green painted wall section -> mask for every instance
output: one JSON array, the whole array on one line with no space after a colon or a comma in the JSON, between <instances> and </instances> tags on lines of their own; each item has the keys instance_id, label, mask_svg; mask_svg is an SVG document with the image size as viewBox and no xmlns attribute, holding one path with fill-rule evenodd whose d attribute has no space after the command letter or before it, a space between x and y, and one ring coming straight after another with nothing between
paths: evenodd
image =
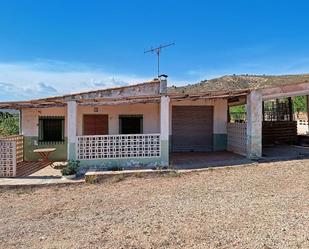
<instances>
[{"instance_id":1,"label":"green painted wall section","mask_svg":"<svg viewBox=\"0 0 309 249\"><path fill-rule=\"evenodd\" d=\"M227 149L227 134L213 134L213 150L216 151L223 151Z\"/></svg>"},{"instance_id":2,"label":"green painted wall section","mask_svg":"<svg viewBox=\"0 0 309 249\"><path fill-rule=\"evenodd\" d=\"M161 165L164 166L168 166L169 164L169 155L170 151L169 146L169 141L167 140L161 140Z\"/></svg>"},{"instance_id":3,"label":"green painted wall section","mask_svg":"<svg viewBox=\"0 0 309 249\"><path fill-rule=\"evenodd\" d=\"M120 167L129 167L131 166L140 164L141 165L151 165L149 166L161 165L161 158L159 157L157 158L142 158L122 159L110 159L90 160L80 160L80 165L83 167L94 167L94 168L119 166Z\"/></svg>"},{"instance_id":4,"label":"green painted wall section","mask_svg":"<svg viewBox=\"0 0 309 249\"><path fill-rule=\"evenodd\" d=\"M169 143L168 141L169 145L169 151L171 154L172 150L172 135L169 135Z\"/></svg>"},{"instance_id":5,"label":"green painted wall section","mask_svg":"<svg viewBox=\"0 0 309 249\"><path fill-rule=\"evenodd\" d=\"M76 160L76 144L74 143L69 143L68 149L69 151L69 160Z\"/></svg>"},{"instance_id":6,"label":"green painted wall section","mask_svg":"<svg viewBox=\"0 0 309 249\"><path fill-rule=\"evenodd\" d=\"M65 142L60 144L43 144L35 145L38 141L38 137L34 136L29 137L25 136L24 137L24 160L27 161L36 161L42 158L38 155L39 154L33 152L34 149L43 148L56 148L56 152L51 153L49 158L52 160L59 161L63 161L67 159L67 138L65 138Z\"/></svg>"}]
</instances>

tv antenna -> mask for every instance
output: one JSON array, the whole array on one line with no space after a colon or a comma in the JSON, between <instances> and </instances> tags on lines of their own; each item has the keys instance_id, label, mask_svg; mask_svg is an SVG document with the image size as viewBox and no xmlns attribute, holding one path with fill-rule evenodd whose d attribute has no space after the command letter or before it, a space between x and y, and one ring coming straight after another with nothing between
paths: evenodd
<instances>
[{"instance_id":1,"label":"tv antenna","mask_svg":"<svg viewBox=\"0 0 309 249\"><path fill-rule=\"evenodd\" d=\"M170 46L175 45L175 43L168 43L170 44L161 45L155 48L152 48L146 51L143 52L146 53L156 53L157 55L157 73L159 78L160 74L160 54L162 49Z\"/></svg>"}]
</instances>

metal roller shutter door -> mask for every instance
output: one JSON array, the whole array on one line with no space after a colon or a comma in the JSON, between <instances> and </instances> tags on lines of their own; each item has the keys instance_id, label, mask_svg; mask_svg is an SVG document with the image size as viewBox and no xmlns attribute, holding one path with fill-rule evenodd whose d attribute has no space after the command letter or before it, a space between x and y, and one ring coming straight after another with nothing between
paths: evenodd
<instances>
[{"instance_id":1,"label":"metal roller shutter door","mask_svg":"<svg viewBox=\"0 0 309 249\"><path fill-rule=\"evenodd\" d=\"M213 106L172 106L172 151L176 152L185 151L213 151Z\"/></svg>"}]
</instances>

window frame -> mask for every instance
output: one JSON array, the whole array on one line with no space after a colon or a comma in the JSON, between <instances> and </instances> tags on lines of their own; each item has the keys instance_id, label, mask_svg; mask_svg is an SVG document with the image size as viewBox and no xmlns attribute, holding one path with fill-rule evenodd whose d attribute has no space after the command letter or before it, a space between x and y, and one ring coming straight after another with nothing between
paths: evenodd
<instances>
[{"instance_id":1,"label":"window frame","mask_svg":"<svg viewBox=\"0 0 309 249\"><path fill-rule=\"evenodd\" d=\"M134 133L135 134L144 134L144 118L143 114L138 114L128 115L124 114L126 115L119 115L118 120L119 118L119 134L128 135L133 135L133 133L132 134L126 134L122 133L122 118L139 118L140 120L140 133Z\"/></svg>"},{"instance_id":2,"label":"window frame","mask_svg":"<svg viewBox=\"0 0 309 249\"><path fill-rule=\"evenodd\" d=\"M65 142L65 117L63 116L39 116L38 119L38 143L41 144L61 144ZM59 140L44 140L44 121L47 120L60 120L61 122L61 139Z\"/></svg>"}]
</instances>

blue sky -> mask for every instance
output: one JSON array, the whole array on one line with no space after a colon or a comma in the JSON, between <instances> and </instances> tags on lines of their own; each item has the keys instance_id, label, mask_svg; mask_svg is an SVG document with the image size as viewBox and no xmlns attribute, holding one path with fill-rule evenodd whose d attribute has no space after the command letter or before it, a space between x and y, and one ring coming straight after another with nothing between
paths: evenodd
<instances>
[{"instance_id":1,"label":"blue sky","mask_svg":"<svg viewBox=\"0 0 309 249\"><path fill-rule=\"evenodd\" d=\"M163 51L160 71L169 75L169 84L178 85L198 82L203 79L207 79L228 74L288 74L309 72L309 17L308 13L309 5L308 1L253 1L137 1L101 1L90 0L86 1L54 0L1 0L0 8L0 101L34 98L51 95L130 84L152 79L156 76L156 56L143 53L144 49L169 42L175 42L176 45Z\"/></svg>"}]
</instances>

